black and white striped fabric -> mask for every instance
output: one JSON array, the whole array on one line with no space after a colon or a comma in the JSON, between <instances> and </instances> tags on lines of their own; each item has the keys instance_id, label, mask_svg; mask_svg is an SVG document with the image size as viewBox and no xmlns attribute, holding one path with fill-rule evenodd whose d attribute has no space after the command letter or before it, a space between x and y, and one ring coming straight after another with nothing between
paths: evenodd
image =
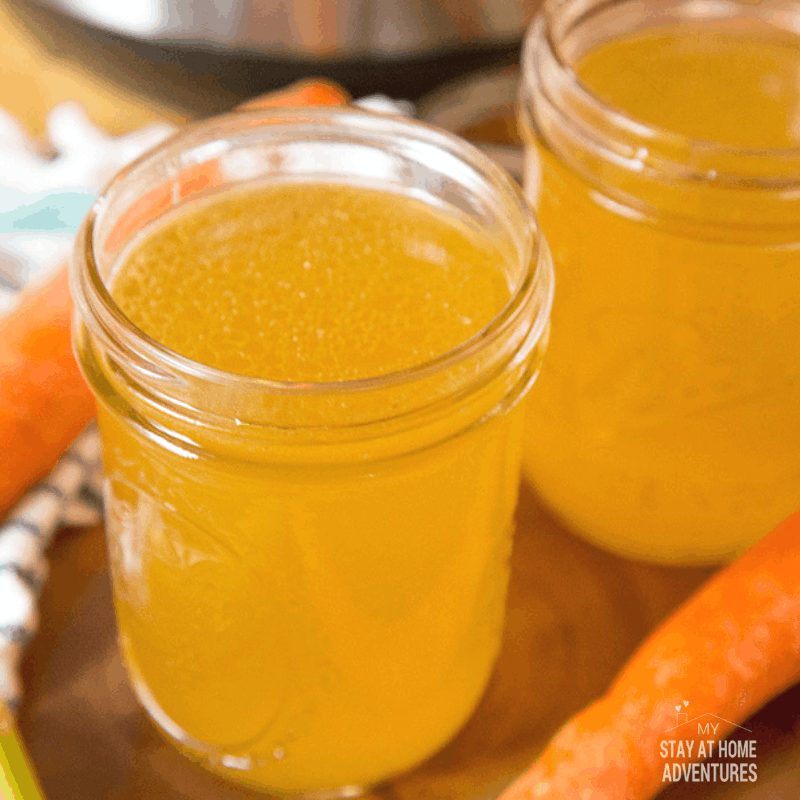
<instances>
[{"instance_id":1,"label":"black and white striped fabric","mask_svg":"<svg viewBox=\"0 0 800 800\"><path fill-rule=\"evenodd\" d=\"M47 479L33 487L0 525L0 698L13 710L18 706L23 692L17 671L24 644L35 633L38 624L37 601L38 595L49 574L45 552L59 528L100 524L101 518L101 472L99 435L93 423L78 438L62 457Z\"/></svg>"}]
</instances>

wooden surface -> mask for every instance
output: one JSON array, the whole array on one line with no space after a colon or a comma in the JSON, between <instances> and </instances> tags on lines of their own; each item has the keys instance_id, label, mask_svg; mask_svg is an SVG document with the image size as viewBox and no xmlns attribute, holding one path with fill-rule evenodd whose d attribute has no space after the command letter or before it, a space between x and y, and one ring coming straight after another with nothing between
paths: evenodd
<instances>
[{"instance_id":1,"label":"wooden surface","mask_svg":"<svg viewBox=\"0 0 800 800\"><path fill-rule=\"evenodd\" d=\"M382 800L489 800L530 763L562 722L603 691L644 636L710 574L707 570L652 567L606 554L565 531L541 506L532 492L522 485L504 644L492 681L477 712L455 740L429 762L372 794ZM223 783L183 757L161 739L133 698L117 648L102 529L64 533L50 551L52 574L41 601L41 631L28 648L23 668L26 693L19 722L49 800L232 800L264 796ZM134 128L158 116L185 118L187 110L161 105L143 92L100 78L97 66L63 54L0 0L0 105L23 118L33 134L41 134L45 111L62 99L84 101L96 122L115 132ZM753 784L691 784L672 787L663 793L663 800L771 800L800 797L800 690L791 690L749 721L758 742L758 781ZM486 130L512 130L506 119Z\"/></svg>"},{"instance_id":2,"label":"wooden surface","mask_svg":"<svg viewBox=\"0 0 800 800\"><path fill-rule=\"evenodd\" d=\"M554 731L569 716L603 691L642 637L708 576L707 570L656 567L628 561L603 552L566 532L541 506L531 491L522 485L505 635L501 655L486 695L472 719L453 742L429 762L370 794L371 800L490 800L532 761ZM23 674L27 693L19 722L49 800L253 800L264 795L226 784L183 757L161 738L137 703L128 684L117 648L102 529L64 533L51 552L52 575L42 599L42 629L27 651ZM800 691L794 690L771 704L748 724L758 742L758 781L753 784L692 784L677 786L663 793L663 800L769 800L797 798L800 785L800 724L797 719Z\"/></svg>"},{"instance_id":3,"label":"wooden surface","mask_svg":"<svg viewBox=\"0 0 800 800\"><path fill-rule=\"evenodd\" d=\"M520 502L504 645L494 676L478 712L454 743L428 764L376 794L381 797L410 798L432 796L465 800L491 797L529 762L562 721L603 690L640 639L707 575L701 570L670 570L623 562L564 533L543 511L526 488ZM50 800L171 797L213 798L250 797L251 793L234 789L221 790L217 781L189 762L162 741L137 704L128 685L116 645L102 530L66 535L52 551L53 573L42 602L42 629L25 662L26 702L20 722Z\"/></svg>"}]
</instances>

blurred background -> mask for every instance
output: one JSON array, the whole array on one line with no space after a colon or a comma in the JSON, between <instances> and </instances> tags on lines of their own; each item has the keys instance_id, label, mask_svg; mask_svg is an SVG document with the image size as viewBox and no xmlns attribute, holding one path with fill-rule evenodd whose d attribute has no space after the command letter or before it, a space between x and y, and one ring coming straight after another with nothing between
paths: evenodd
<instances>
[{"instance_id":1,"label":"blurred background","mask_svg":"<svg viewBox=\"0 0 800 800\"><path fill-rule=\"evenodd\" d=\"M413 103L417 116L472 139L518 178L522 172L522 156L516 131L516 100L521 39L541 0L0 0L0 281L0 312L14 304L19 289L65 256L73 229L93 197L86 187L104 183L108 176L88 167L121 148L102 134L126 135L159 121L178 123L227 111L249 98L309 77L324 77L339 83L356 99L378 94ZM35 197L57 229L23 231L18 218L19 192L45 194ZM53 192L78 188L75 208L59 207ZM88 112L88 121L75 108L50 111L65 101L76 101ZM3 213L17 214L10 223Z\"/></svg>"},{"instance_id":2,"label":"blurred background","mask_svg":"<svg viewBox=\"0 0 800 800\"><path fill-rule=\"evenodd\" d=\"M0 72L15 77L16 89L25 92L16 69L8 63L12 47L23 40L35 48L34 59L98 82L101 87L177 116L205 116L228 109L246 97L275 89L302 77L323 76L341 83L353 96L381 93L418 102L442 86L466 77L479 76L516 65L523 34L541 0L0 0L3 61ZM0 88L0 103L8 109L10 87ZM33 100L30 92L11 105L24 107Z\"/></svg>"}]
</instances>

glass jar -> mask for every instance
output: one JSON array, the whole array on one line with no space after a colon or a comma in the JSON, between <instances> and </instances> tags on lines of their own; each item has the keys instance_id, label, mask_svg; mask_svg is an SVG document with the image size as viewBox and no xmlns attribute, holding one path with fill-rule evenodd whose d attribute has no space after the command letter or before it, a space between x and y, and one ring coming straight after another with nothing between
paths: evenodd
<instances>
[{"instance_id":1,"label":"glass jar","mask_svg":"<svg viewBox=\"0 0 800 800\"><path fill-rule=\"evenodd\" d=\"M530 401L523 470L547 504L577 532L596 543L627 556L668 563L714 563L734 558L800 505L800 242L800 136L782 141L788 131L776 129L770 141L767 120L782 86L784 64L789 97L799 37L791 25L799 3L609 2L550 2L531 28L524 47L521 125L526 138L526 188L551 247L559 286L547 363ZM743 108L739 94L760 91L763 104ZM666 70L684 77L669 81Z\"/></svg>"},{"instance_id":2,"label":"glass jar","mask_svg":"<svg viewBox=\"0 0 800 800\"><path fill-rule=\"evenodd\" d=\"M504 172L464 141L419 123L347 109L285 110L241 112L193 126L119 175L95 202L78 236L72 277L77 308L76 347L83 370L97 397L106 471L106 521L121 646L135 691L154 721L183 751L226 777L282 793L350 795L428 758L461 728L483 693L499 648L521 456L522 397L534 381L545 345L553 283L550 257L527 202ZM243 377L192 362L144 335L125 318L109 292L109 282L136 238L177 209L234 186L293 182L341 183L416 197L469 223L496 242L511 298L489 325L442 356L401 372L338 383L290 383Z\"/></svg>"}]
</instances>

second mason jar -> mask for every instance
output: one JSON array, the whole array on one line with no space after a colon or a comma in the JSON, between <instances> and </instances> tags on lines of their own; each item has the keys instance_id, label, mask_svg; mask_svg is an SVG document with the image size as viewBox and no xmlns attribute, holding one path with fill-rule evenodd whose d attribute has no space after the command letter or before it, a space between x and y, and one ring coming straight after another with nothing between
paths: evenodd
<instances>
[{"instance_id":1,"label":"second mason jar","mask_svg":"<svg viewBox=\"0 0 800 800\"><path fill-rule=\"evenodd\" d=\"M800 127L798 123L800 38L788 22L787 4L646 2L550 2L530 31L525 48L521 124L527 140L526 185L552 249L559 290L553 313L552 345L537 390L530 400L524 471L544 499L577 533L626 556L670 563L712 563L732 559L800 505L800 169Z\"/></svg>"}]
</instances>

